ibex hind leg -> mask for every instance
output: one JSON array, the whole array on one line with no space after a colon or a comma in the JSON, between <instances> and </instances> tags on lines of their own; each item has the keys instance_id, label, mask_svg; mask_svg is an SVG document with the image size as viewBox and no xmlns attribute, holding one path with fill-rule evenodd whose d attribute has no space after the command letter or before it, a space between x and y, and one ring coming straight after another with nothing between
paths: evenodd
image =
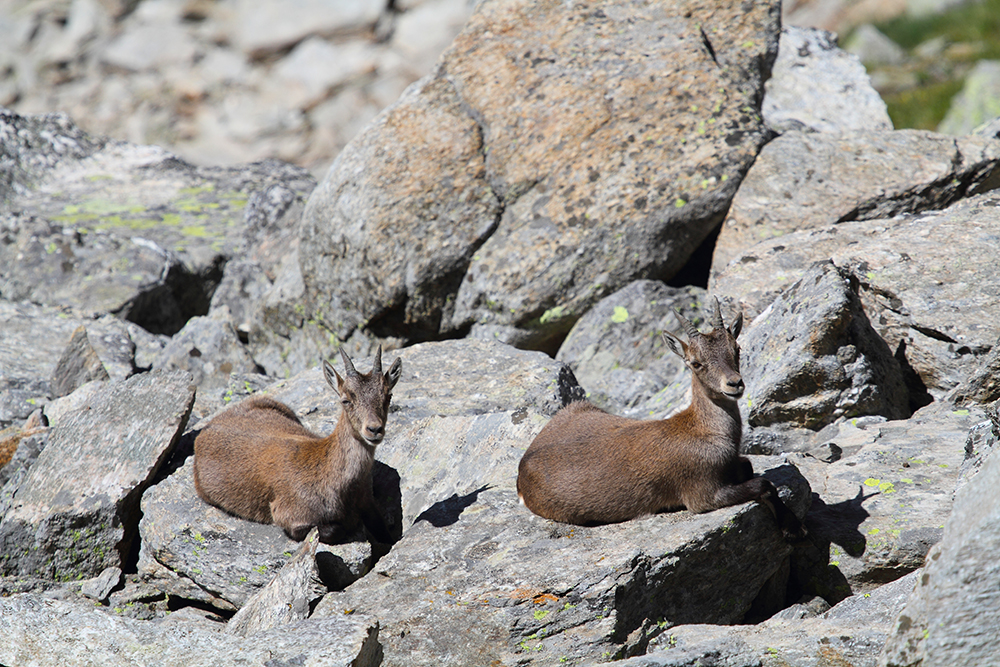
<instances>
[{"instance_id":1,"label":"ibex hind leg","mask_svg":"<svg viewBox=\"0 0 1000 667\"><path fill-rule=\"evenodd\" d=\"M297 541L303 541L306 537L312 528L312 525L306 524L297 524L289 526L283 526L285 534L291 539Z\"/></svg>"},{"instance_id":2,"label":"ibex hind leg","mask_svg":"<svg viewBox=\"0 0 1000 667\"><path fill-rule=\"evenodd\" d=\"M346 529L344 525L340 523L328 523L317 526L319 535L320 542L326 544L339 544L344 542L350 537L353 532Z\"/></svg>"},{"instance_id":3,"label":"ibex hind leg","mask_svg":"<svg viewBox=\"0 0 1000 667\"><path fill-rule=\"evenodd\" d=\"M770 481L762 477L754 477L742 483L722 487L716 492L714 500L717 508L727 507L755 500L765 504L772 512L787 541L795 541L804 539L807 533L805 527L780 498L776 488ZM745 464L749 468L749 460Z\"/></svg>"}]
</instances>

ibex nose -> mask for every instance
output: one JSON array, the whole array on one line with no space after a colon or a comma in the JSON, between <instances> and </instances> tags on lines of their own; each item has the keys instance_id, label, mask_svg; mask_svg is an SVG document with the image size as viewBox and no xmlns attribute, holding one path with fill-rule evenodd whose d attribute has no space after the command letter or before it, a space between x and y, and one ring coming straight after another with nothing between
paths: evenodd
<instances>
[{"instance_id":1,"label":"ibex nose","mask_svg":"<svg viewBox=\"0 0 1000 667\"><path fill-rule=\"evenodd\" d=\"M734 398L738 398L742 396L745 388L745 384L740 376L736 376L727 379L724 393Z\"/></svg>"},{"instance_id":2,"label":"ibex nose","mask_svg":"<svg viewBox=\"0 0 1000 667\"><path fill-rule=\"evenodd\" d=\"M385 431L384 425L366 425L365 430L366 439L370 441L379 442L383 439Z\"/></svg>"}]
</instances>

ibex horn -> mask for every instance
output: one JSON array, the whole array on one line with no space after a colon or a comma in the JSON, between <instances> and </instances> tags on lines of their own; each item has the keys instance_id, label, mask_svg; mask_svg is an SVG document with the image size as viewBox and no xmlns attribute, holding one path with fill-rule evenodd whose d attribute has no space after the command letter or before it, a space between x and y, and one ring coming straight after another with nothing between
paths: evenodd
<instances>
[{"instance_id":1,"label":"ibex horn","mask_svg":"<svg viewBox=\"0 0 1000 667\"><path fill-rule=\"evenodd\" d=\"M686 318L678 311L674 308L674 312L676 317L683 327L688 337L691 338L700 334L697 328Z\"/></svg>"},{"instance_id":2,"label":"ibex horn","mask_svg":"<svg viewBox=\"0 0 1000 667\"><path fill-rule=\"evenodd\" d=\"M372 370L373 374L382 374L382 349L381 345L379 345L374 358Z\"/></svg>"},{"instance_id":3,"label":"ibex horn","mask_svg":"<svg viewBox=\"0 0 1000 667\"><path fill-rule=\"evenodd\" d=\"M345 367L346 374L349 376L355 376L359 375L359 374L348 355L346 353L343 347L341 347L340 351Z\"/></svg>"},{"instance_id":4,"label":"ibex horn","mask_svg":"<svg viewBox=\"0 0 1000 667\"><path fill-rule=\"evenodd\" d=\"M721 313L720 304L718 297L714 297L715 301L714 312L712 321L712 325L713 329L717 329L721 330L725 328L725 327Z\"/></svg>"}]
</instances>

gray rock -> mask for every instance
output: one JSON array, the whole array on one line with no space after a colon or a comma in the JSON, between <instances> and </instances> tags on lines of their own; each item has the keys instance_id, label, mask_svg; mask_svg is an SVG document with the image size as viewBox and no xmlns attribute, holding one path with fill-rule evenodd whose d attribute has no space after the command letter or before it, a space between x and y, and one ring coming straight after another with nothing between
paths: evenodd
<instances>
[{"instance_id":1,"label":"gray rock","mask_svg":"<svg viewBox=\"0 0 1000 667\"><path fill-rule=\"evenodd\" d=\"M889 65L902 65L908 58L905 50L870 23L866 23L859 26L853 31L849 40L843 47L846 51L856 56L866 67L877 67Z\"/></svg>"},{"instance_id":2,"label":"gray rock","mask_svg":"<svg viewBox=\"0 0 1000 667\"><path fill-rule=\"evenodd\" d=\"M962 198L1000 186L1000 143L980 136L955 138L924 131L902 130L893 132L862 131L835 135L788 132L765 146L734 199L716 243L712 264L713 278L756 243L792 232L856 220L866 220L944 208Z\"/></svg>"},{"instance_id":3,"label":"gray rock","mask_svg":"<svg viewBox=\"0 0 1000 667\"><path fill-rule=\"evenodd\" d=\"M0 570L4 573L63 579L95 576L108 567L121 567L137 534L140 496L169 455L187 420L194 397L188 373L151 372L110 384L79 411L51 430L47 444L14 493L12 502L0 522Z\"/></svg>"},{"instance_id":4,"label":"gray rock","mask_svg":"<svg viewBox=\"0 0 1000 667\"><path fill-rule=\"evenodd\" d=\"M965 457L960 470L956 491L962 487L979 472L985 462L1000 443L1000 398L985 409L988 419L976 424L970 429L965 446Z\"/></svg>"},{"instance_id":5,"label":"gray rock","mask_svg":"<svg viewBox=\"0 0 1000 667\"><path fill-rule=\"evenodd\" d=\"M317 320L338 340L345 340L357 327L414 341L465 330L537 349L553 346L592 303L638 277L674 275L717 223L766 134L755 112L764 73L777 50L777 5L755 5L750 20L741 9L725 8L732 20L714 12L710 18L674 5L639 10L626 3L602 8L599 14L581 14L581 8L554 5L528 21L517 4L479 3L467 26L442 58L437 72L410 89L342 153L310 200L303 220L302 273L305 283L305 320ZM663 85L689 86L684 96L663 96ZM662 59L670 59L671 82L663 81ZM714 29L703 38L698 25L711 20ZM635 11L644 12L644 21L631 23Z\"/></svg>"},{"instance_id":6,"label":"gray rock","mask_svg":"<svg viewBox=\"0 0 1000 667\"><path fill-rule=\"evenodd\" d=\"M139 527L142 543L138 569L143 580L169 595L210 604L222 610L237 610L273 579L299 549L300 544L287 538L278 526L260 524L231 516L207 504L195 494L193 480L193 459L189 459L179 470L146 492L142 501L142 520ZM328 580L338 580L344 586L365 574L372 565L372 548L367 542L351 542L331 548Z\"/></svg>"},{"instance_id":7,"label":"gray rock","mask_svg":"<svg viewBox=\"0 0 1000 667\"><path fill-rule=\"evenodd\" d=\"M690 378L681 359L667 348L662 339L662 331L684 331L672 313L675 308L697 326L702 326L710 305L703 290L697 287L671 288L657 281L639 280L601 300L576 323L561 346L556 358L568 364L587 393L588 400L613 413L636 418L665 417L684 406L690 386Z\"/></svg>"},{"instance_id":8,"label":"gray rock","mask_svg":"<svg viewBox=\"0 0 1000 667\"><path fill-rule=\"evenodd\" d=\"M861 299L869 320L900 362L909 365L930 394L939 398L963 381L1000 336L1000 310L991 295L1000 291L1000 276L989 262L982 262L982 250L995 244L995 230L1000 221L1000 196L994 191L965 199L940 212L878 220L850 222L791 233L749 247L731 262L722 274L712 275L709 292L728 295L739 301L747 315L753 318L766 308L783 287L795 283L815 261L831 259L840 269L849 271L859 283Z\"/></svg>"},{"instance_id":9,"label":"gray rock","mask_svg":"<svg viewBox=\"0 0 1000 667\"><path fill-rule=\"evenodd\" d=\"M224 664L237 664L263 667L276 665L319 664L340 667L377 667L381 659L378 622L360 615L302 621L244 639L208 629L198 622L156 623L116 617L94 608L22 594L0 599L0 663L11 665L33 664L42 667L83 667L97 664L108 667L207 667Z\"/></svg>"},{"instance_id":10,"label":"gray rock","mask_svg":"<svg viewBox=\"0 0 1000 667\"><path fill-rule=\"evenodd\" d=\"M655 648L646 655L621 662L624 667L694 667L708 664L729 667L757 667L774 664L792 667L815 667L821 665L850 665L854 667L874 667L878 650L892 627L893 619L903 605L916 580L916 573L881 587L869 594L854 596L840 603L821 616L804 619L776 617L756 626L736 626L726 627L699 625L675 627L659 638Z\"/></svg>"},{"instance_id":11,"label":"gray rock","mask_svg":"<svg viewBox=\"0 0 1000 667\"><path fill-rule=\"evenodd\" d=\"M244 637L307 618L311 610L311 603L318 599L327 591L320 578L316 560L319 541L317 529L313 528L293 557L288 561L268 584L252 596L229 621L226 626L226 633Z\"/></svg>"},{"instance_id":12,"label":"gray rock","mask_svg":"<svg viewBox=\"0 0 1000 667\"><path fill-rule=\"evenodd\" d=\"M994 343L989 353L984 355L979 366L972 371L971 375L951 392L949 399L958 403L965 403L969 402L983 404L992 402L1000 399L1000 339Z\"/></svg>"},{"instance_id":13,"label":"gray rock","mask_svg":"<svg viewBox=\"0 0 1000 667\"><path fill-rule=\"evenodd\" d=\"M319 604L312 618L336 617L351 609L378 616L384 630L385 665L459 665L500 663L556 664L561 660L579 661L593 656L620 657L644 650L650 639L674 624L695 622L736 623L790 550L781 537L771 512L755 503L699 515L680 512L595 528L561 525L536 517L519 505L510 481L508 486L482 489L416 522L370 575L342 592L327 594ZM756 464L789 494L789 506L800 513L809 493L789 466Z\"/></svg>"},{"instance_id":14,"label":"gray rock","mask_svg":"<svg viewBox=\"0 0 1000 667\"><path fill-rule=\"evenodd\" d=\"M872 85L865 69L857 57L838 48L836 34L823 30L787 25L782 30L777 59L765 88L762 112L767 126L779 134L794 130L835 133L863 130L892 130L892 124L883 101Z\"/></svg>"},{"instance_id":15,"label":"gray rock","mask_svg":"<svg viewBox=\"0 0 1000 667\"><path fill-rule=\"evenodd\" d=\"M99 601L107 600L112 590L120 584L122 577L122 572L120 568L116 567L108 567L96 577L82 582L81 589L81 594L86 597Z\"/></svg>"},{"instance_id":16,"label":"gray rock","mask_svg":"<svg viewBox=\"0 0 1000 667\"><path fill-rule=\"evenodd\" d=\"M223 396L232 373L244 374L257 372L258 367L239 338L228 309L224 306L214 310L210 316L191 318L152 361L153 369L172 370L183 370L191 373L193 381L199 389L194 413L199 417L207 415L222 406Z\"/></svg>"},{"instance_id":17,"label":"gray rock","mask_svg":"<svg viewBox=\"0 0 1000 667\"><path fill-rule=\"evenodd\" d=\"M37 116L22 116L7 109L0 108L0 190L0 203L5 208L16 195L24 192L56 166L65 161L73 162L91 155L105 146L107 140L89 135L76 126L66 114L49 114Z\"/></svg>"},{"instance_id":18,"label":"gray rock","mask_svg":"<svg viewBox=\"0 0 1000 667\"><path fill-rule=\"evenodd\" d=\"M950 108L937 128L939 132L952 135L960 135L969 134L979 126L1000 116L1000 60L980 60L967 75L962 89L952 100Z\"/></svg>"},{"instance_id":19,"label":"gray rock","mask_svg":"<svg viewBox=\"0 0 1000 667\"><path fill-rule=\"evenodd\" d=\"M386 4L380 0L297 0L292 4L270 0L263 2L240 0L235 3L235 18L229 25L231 30L230 38L249 56L260 57L291 47L313 35L332 35L363 31L372 28Z\"/></svg>"},{"instance_id":20,"label":"gray rock","mask_svg":"<svg viewBox=\"0 0 1000 667\"><path fill-rule=\"evenodd\" d=\"M155 25L144 25L132 26L115 39L107 44L101 54L101 61L109 67L132 71L153 71L172 66L188 67L192 65L198 52L196 44L187 31L181 25L160 23Z\"/></svg>"},{"instance_id":21,"label":"gray rock","mask_svg":"<svg viewBox=\"0 0 1000 667\"><path fill-rule=\"evenodd\" d=\"M1000 500L996 492L1000 477L1000 456L994 453L975 477L957 493L954 510L945 527L942 541L929 555L923 572L881 653L878 664L882 666L909 665L957 665L990 664L994 659L1000 625L998 591L990 582L996 581L998 565L995 556L1000 545L1000 533L997 518L1000 514Z\"/></svg>"},{"instance_id":22,"label":"gray rock","mask_svg":"<svg viewBox=\"0 0 1000 667\"><path fill-rule=\"evenodd\" d=\"M837 420L868 415L881 415L891 419L903 419L909 416L908 392L898 363L885 343L873 329L866 316L850 274L844 274L829 262L815 264L806 271L801 279L782 293L747 329L741 344L745 360L742 370L747 387L748 421L753 427L787 423L816 430Z\"/></svg>"},{"instance_id":23,"label":"gray rock","mask_svg":"<svg viewBox=\"0 0 1000 667\"><path fill-rule=\"evenodd\" d=\"M24 159L29 171L34 163L51 166L42 175L18 177L32 185L14 189L0 210L0 227L9 241L0 247L0 278L5 298L68 307L86 316L114 313L155 333L175 333L190 316L204 314L225 262L241 248L244 217L250 195L278 184L304 198L315 183L305 171L273 160L231 169L193 167L159 148L109 142L95 145L70 125L37 128L41 121L7 114L2 118L12 135L36 133L58 134L61 143L38 141L37 157ZM10 141L14 156L31 150ZM87 148L72 152L64 145L79 146L82 141Z\"/></svg>"},{"instance_id":24,"label":"gray rock","mask_svg":"<svg viewBox=\"0 0 1000 667\"><path fill-rule=\"evenodd\" d=\"M970 429L984 417L980 410L966 410L935 403L915 413L911 419L864 425L861 429L846 421L831 439L845 451L841 460L828 464L802 455L790 455L816 494L806 522L813 543L820 549L820 568L804 575L806 588L834 602L850 594L862 594L922 567L928 550L942 538L942 528L952 510L954 492L965 456L965 445Z\"/></svg>"},{"instance_id":25,"label":"gray rock","mask_svg":"<svg viewBox=\"0 0 1000 667\"><path fill-rule=\"evenodd\" d=\"M52 386L52 391L55 397L61 397L69 394L87 382L109 380L110 378L95 350L90 344L85 326L80 326L74 332L67 347L59 361L53 375Z\"/></svg>"}]
</instances>

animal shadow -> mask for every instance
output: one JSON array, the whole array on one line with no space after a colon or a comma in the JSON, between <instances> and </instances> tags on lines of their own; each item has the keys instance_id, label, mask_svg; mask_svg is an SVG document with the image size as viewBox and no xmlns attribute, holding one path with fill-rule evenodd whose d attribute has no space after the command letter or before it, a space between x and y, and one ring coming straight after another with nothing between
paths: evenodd
<instances>
[{"instance_id":1,"label":"animal shadow","mask_svg":"<svg viewBox=\"0 0 1000 667\"><path fill-rule=\"evenodd\" d=\"M435 503L425 510L414 520L414 524L420 521L426 521L436 527L444 527L455 524L464 510L476 502L480 493L492 487L484 485L464 496L454 494L448 498Z\"/></svg>"},{"instance_id":2,"label":"animal shadow","mask_svg":"<svg viewBox=\"0 0 1000 667\"><path fill-rule=\"evenodd\" d=\"M851 558L860 558L867 548L867 538L859 529L860 525L871 515L863 506L864 501L875 494L864 495L864 490L862 486L855 497L833 504L826 504L818 494L813 493L812 503L805 522L810 534L805 543L797 546L792 556L792 568L790 586L790 597L804 595L819 595L832 605L850 596L853 592L847 579L831 556L835 545Z\"/></svg>"}]
</instances>

